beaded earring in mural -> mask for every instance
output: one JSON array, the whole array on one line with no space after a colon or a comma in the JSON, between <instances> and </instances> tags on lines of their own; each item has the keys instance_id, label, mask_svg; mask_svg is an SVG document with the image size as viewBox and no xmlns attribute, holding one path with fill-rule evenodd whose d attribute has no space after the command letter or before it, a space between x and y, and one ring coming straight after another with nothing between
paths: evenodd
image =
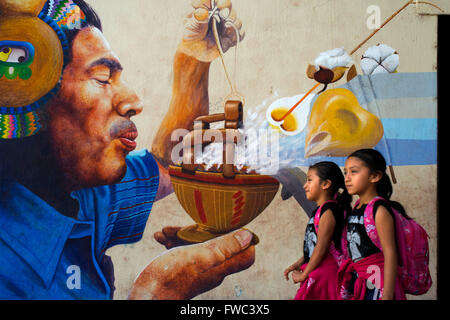
<instances>
[{"instance_id":1,"label":"beaded earring in mural","mask_svg":"<svg viewBox=\"0 0 450 320\"><path fill-rule=\"evenodd\" d=\"M71 0L0 0L0 93L0 139L11 139L31 136L46 129L46 117L45 106L47 102L58 90L63 68L68 58L69 45L64 31L83 28L85 21L85 15L75 3Z\"/></svg>"}]
</instances>

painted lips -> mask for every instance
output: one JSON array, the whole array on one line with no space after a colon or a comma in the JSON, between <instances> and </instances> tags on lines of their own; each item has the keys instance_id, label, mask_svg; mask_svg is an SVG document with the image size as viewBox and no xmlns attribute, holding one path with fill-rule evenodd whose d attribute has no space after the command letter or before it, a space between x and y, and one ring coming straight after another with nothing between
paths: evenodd
<instances>
[{"instance_id":1,"label":"painted lips","mask_svg":"<svg viewBox=\"0 0 450 320\"><path fill-rule=\"evenodd\" d=\"M119 137L119 139L124 146L131 151L135 149L137 145L138 144L134 141L137 137L137 131L133 132L127 132L125 136Z\"/></svg>"},{"instance_id":2,"label":"painted lips","mask_svg":"<svg viewBox=\"0 0 450 320\"><path fill-rule=\"evenodd\" d=\"M135 141L138 135L138 132L136 127L134 123L130 121L127 121L113 127L111 131L111 136L112 134L113 138L118 139L127 150L132 151L136 148L137 144Z\"/></svg>"}]
</instances>

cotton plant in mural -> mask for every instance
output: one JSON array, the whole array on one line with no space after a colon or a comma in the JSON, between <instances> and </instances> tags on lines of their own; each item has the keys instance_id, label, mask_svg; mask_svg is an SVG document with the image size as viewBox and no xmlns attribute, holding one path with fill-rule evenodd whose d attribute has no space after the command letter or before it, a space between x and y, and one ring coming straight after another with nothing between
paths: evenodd
<instances>
[{"instance_id":1,"label":"cotton plant in mural","mask_svg":"<svg viewBox=\"0 0 450 320\"><path fill-rule=\"evenodd\" d=\"M363 55L361 61L361 69L365 75L371 75L379 73L395 73L399 65L399 55L396 50L384 44L378 44L377 46L373 46L368 49Z\"/></svg>"}]
</instances>

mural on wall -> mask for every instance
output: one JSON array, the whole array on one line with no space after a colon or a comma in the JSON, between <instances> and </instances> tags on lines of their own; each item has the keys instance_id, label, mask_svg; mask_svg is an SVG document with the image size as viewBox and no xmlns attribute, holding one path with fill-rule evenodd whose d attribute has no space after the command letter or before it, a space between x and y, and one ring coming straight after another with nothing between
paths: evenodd
<instances>
[{"instance_id":1,"label":"mural on wall","mask_svg":"<svg viewBox=\"0 0 450 320\"><path fill-rule=\"evenodd\" d=\"M343 47L321 52L302 76L311 83L311 90L289 97L279 97L277 92L257 106L248 106L232 78L224 56L246 39L241 22L230 0L195 0L184 22L183 35L174 56L172 98L150 148L136 151L138 130L132 120L143 110L142 100L122 79L123 67L103 34L100 18L86 2L81 0L0 0L0 263L0 299L112 299L114 295L114 268L111 258L104 253L114 245L134 243L141 240L153 203L173 193L194 223L187 226L169 226L154 234L154 238L168 249L153 260L138 274L128 295L128 299L190 299L219 286L226 276L253 267L258 241L265 234L256 234L244 228L266 210L280 189L283 200L293 196L309 216L315 205L307 200L303 188L307 176L300 168L326 159L342 166L346 156L359 149L374 148L384 155L395 183L395 166L437 164L436 73L402 73L400 62L402 54L394 50L395 44L381 44L367 48L358 58L355 53L382 28L413 1L408 3L348 54ZM231 92L223 98L223 112L210 114L208 91L210 64L219 59ZM344 78L346 84L328 88ZM364 73L357 74L356 63Z\"/></svg>"}]
</instances>

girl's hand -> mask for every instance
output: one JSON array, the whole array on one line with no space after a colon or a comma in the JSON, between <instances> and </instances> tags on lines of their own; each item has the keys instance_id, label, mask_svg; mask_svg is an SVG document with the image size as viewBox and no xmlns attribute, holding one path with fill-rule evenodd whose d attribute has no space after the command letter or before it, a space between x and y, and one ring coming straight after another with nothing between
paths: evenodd
<instances>
[{"instance_id":1,"label":"girl's hand","mask_svg":"<svg viewBox=\"0 0 450 320\"><path fill-rule=\"evenodd\" d=\"M289 281L289 273L295 270L297 270L303 265L304 261L304 257L302 256L301 258L286 269L285 268L284 275L287 281L288 279Z\"/></svg>"},{"instance_id":2,"label":"girl's hand","mask_svg":"<svg viewBox=\"0 0 450 320\"><path fill-rule=\"evenodd\" d=\"M284 273L283 271L286 280L289 280L289 273L295 270L296 269L295 265L292 265L290 266L284 270Z\"/></svg>"},{"instance_id":3,"label":"girl's hand","mask_svg":"<svg viewBox=\"0 0 450 320\"><path fill-rule=\"evenodd\" d=\"M292 274L292 278L294 283L300 283L304 282L307 279L308 275L304 272L300 272L302 271L295 270Z\"/></svg>"}]
</instances>

